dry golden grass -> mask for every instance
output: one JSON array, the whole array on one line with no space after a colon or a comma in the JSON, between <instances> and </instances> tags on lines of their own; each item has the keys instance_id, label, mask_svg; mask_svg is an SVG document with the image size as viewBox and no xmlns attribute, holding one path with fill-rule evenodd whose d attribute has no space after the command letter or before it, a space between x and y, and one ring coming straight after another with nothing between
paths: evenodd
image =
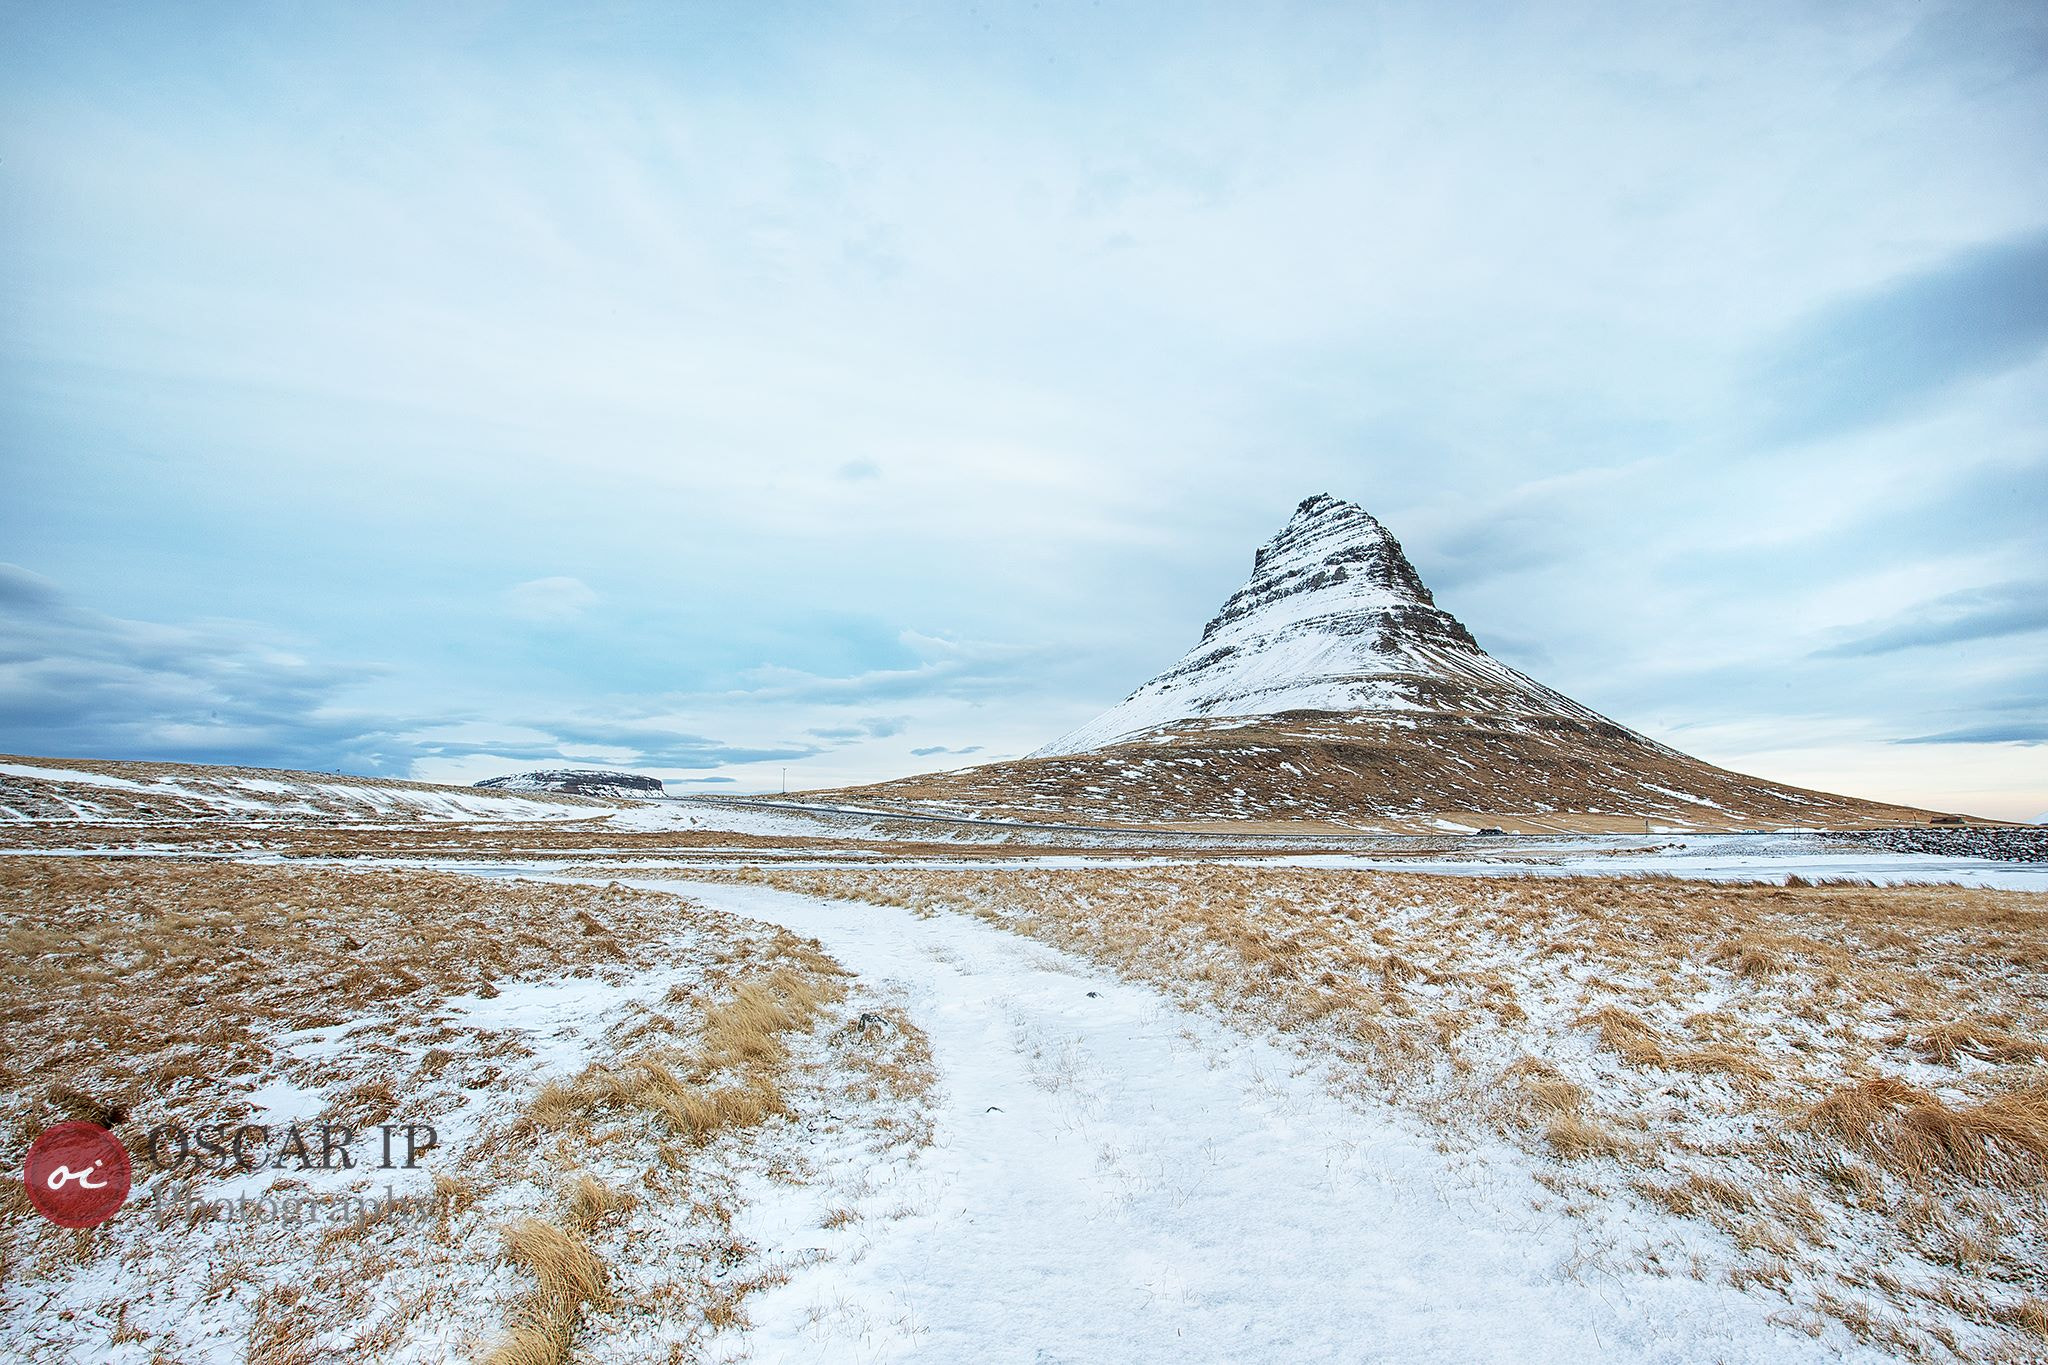
<instances>
[{"instance_id":1,"label":"dry golden grass","mask_svg":"<svg viewBox=\"0 0 2048 1365\"><path fill-rule=\"evenodd\" d=\"M831 1065L813 1062L810 1080L800 1074L795 1043L812 1035L847 994L846 973L813 946L781 933L757 959L712 971L697 990L671 990L662 1008L631 1031L641 1046L542 1088L529 1108L526 1123L564 1160L612 1150L631 1135L655 1135L660 1162L642 1193L616 1188L584 1170L569 1179L564 1227L528 1221L511 1232L540 1250L513 1254L536 1281L490 1360L541 1365L566 1358L586 1313L607 1304L590 1286L604 1284L604 1267L585 1239L611 1227L631 1246L630 1216L675 1178L715 1231L710 1258L692 1279L673 1266L660 1298L666 1310L695 1312L712 1332L745 1326L747 1295L786 1279L787 1271L732 1235L732 1208L697 1187L703 1153L712 1143L732 1141L793 1110L792 1090L816 1093L816 1073L829 1073L838 1089L833 1107L879 1104L883 1112L873 1120L875 1139L886 1144L929 1141L929 1120L920 1116L932 1081L927 1040L897 1011L868 1011L830 1031L823 1040ZM580 1273L557 1272L566 1257ZM881 1036L870 1021L887 1023Z\"/></svg>"},{"instance_id":2,"label":"dry golden grass","mask_svg":"<svg viewBox=\"0 0 2048 1365\"><path fill-rule=\"evenodd\" d=\"M155 1274L189 1250L196 1292L249 1304L249 1358L277 1362L312 1359L311 1342L345 1341L355 1359L388 1355L426 1320L465 1322L469 1294L501 1256L530 1278L496 1359L564 1360L581 1319L593 1313L681 1315L689 1359L708 1321L743 1317L741 1285L769 1283L785 1270L730 1235L738 1193L707 1194L762 1126L791 1110L867 1146L921 1140L928 1132L914 1028L871 1041L837 1016L848 978L810 942L654 892L479 879L427 871L13 856L0 860L3 1121L13 1159L44 1124L73 1116L109 1124L139 1154L150 1125L241 1118L241 1097L280 1075L322 1095L325 1116L370 1123L453 1112L484 1092L533 1096L529 1115L501 1105L464 1149L434 1153L432 1215L415 1219L373 1216L305 1229L239 1229L216 1250L212 1215L158 1233L126 1212L92 1234L51 1228L15 1197L0 1212L0 1267L7 1283L60 1278L87 1261L113 1257L124 1275ZM515 1082L529 1051L516 1032L448 1024L450 996L494 997L514 980L633 979L653 967L695 983L620 1014L593 1068L536 1092ZM702 1221L705 1249L650 1265L638 1218L655 1204ZM595 1143L535 1144L536 1130L589 1121L593 1103L620 1118ZM341 1025L340 1046L301 1063L280 1052L282 1033ZM401 1275L424 1287L409 1294L372 1293ZM564 1153L606 1158L603 1170L579 1169ZM877 1084L877 1066L911 1083L904 1091ZM182 1177L162 1182L166 1197L198 1184ZM181 1353L169 1340L148 1343L167 1359ZM633 1131L653 1121L654 1149ZM136 1331L112 1304L114 1330Z\"/></svg>"},{"instance_id":3,"label":"dry golden grass","mask_svg":"<svg viewBox=\"0 0 2048 1365\"><path fill-rule=\"evenodd\" d=\"M1758 1081L1769 1079L1769 1070L1744 1050L1725 1044L1716 1043L1693 1047L1674 1047L1656 1030L1628 1010L1609 1005L1576 1020L1577 1025L1595 1028L1603 1047L1621 1057L1629 1066L1691 1072L1716 1072Z\"/></svg>"},{"instance_id":4,"label":"dry golden grass","mask_svg":"<svg viewBox=\"0 0 2048 1365\"><path fill-rule=\"evenodd\" d=\"M1895 1046L1903 1043L1927 1062L1953 1066L1963 1057L1992 1062L2018 1063L2048 1060L2048 1044L2010 1033L2011 1015L1991 1019L1966 1019L1922 1029L1914 1033L1895 1036L1887 1041Z\"/></svg>"},{"instance_id":5,"label":"dry golden grass","mask_svg":"<svg viewBox=\"0 0 2048 1365\"><path fill-rule=\"evenodd\" d=\"M504 1231L505 1257L534 1276L540 1296L547 1301L580 1306L607 1302L609 1295L604 1266L577 1234L538 1219L524 1219Z\"/></svg>"},{"instance_id":6,"label":"dry golden grass","mask_svg":"<svg viewBox=\"0 0 2048 1365\"><path fill-rule=\"evenodd\" d=\"M640 1204L640 1197L628 1191L616 1189L588 1172L578 1175L570 1188L568 1199L568 1226L573 1232L590 1233L609 1222L624 1217Z\"/></svg>"},{"instance_id":7,"label":"dry golden grass","mask_svg":"<svg viewBox=\"0 0 2048 1365\"><path fill-rule=\"evenodd\" d=\"M593 1064L569 1080L552 1082L540 1091L528 1113L539 1129L585 1128L593 1115L626 1108L661 1118L672 1133L700 1143L726 1129L752 1127L788 1111L778 1077L788 1057L788 1035L809 1032L823 1012L845 996L842 973L819 954L805 962L777 967L760 976L740 980L725 997L707 1002L690 994L672 998L671 1003L701 1006L695 1047L665 1043L610 1061Z\"/></svg>"},{"instance_id":8,"label":"dry golden grass","mask_svg":"<svg viewBox=\"0 0 2048 1365\"><path fill-rule=\"evenodd\" d=\"M538 1219L525 1219L504 1229L504 1257L533 1276L535 1286L508 1337L485 1358L492 1365L554 1365L568 1357L577 1319L586 1306L602 1306L610 1300L606 1269L579 1234Z\"/></svg>"},{"instance_id":9,"label":"dry golden grass","mask_svg":"<svg viewBox=\"0 0 2048 1365\"><path fill-rule=\"evenodd\" d=\"M1807 1112L1806 1123L1884 1168L1918 1185L1957 1180L2024 1190L2040 1188L2048 1178L2048 1080L1993 1095L1983 1102L1955 1109L1931 1093L1890 1077L1872 1077L1829 1096Z\"/></svg>"},{"instance_id":10,"label":"dry golden grass","mask_svg":"<svg viewBox=\"0 0 2048 1365\"><path fill-rule=\"evenodd\" d=\"M2007 1308L1999 1310L1999 1319L2021 1329L2042 1340L2048 1341L2048 1299L2037 1297L2028 1297Z\"/></svg>"},{"instance_id":11,"label":"dry golden grass","mask_svg":"<svg viewBox=\"0 0 2048 1365\"><path fill-rule=\"evenodd\" d=\"M569 1358L573 1337L573 1322L542 1315L517 1324L485 1357L489 1365L556 1365Z\"/></svg>"},{"instance_id":12,"label":"dry golden grass","mask_svg":"<svg viewBox=\"0 0 2048 1365\"><path fill-rule=\"evenodd\" d=\"M421 871L312 869L146 859L101 860L13 856L0 860L0 1023L9 1041L0 1058L0 1124L19 1143L59 1117L106 1119L124 1139L202 1105L211 1120L232 1112L237 1083L215 1079L258 1074L271 1063L274 1033L408 1011L448 996L486 992L504 978L626 962L629 944L652 942L686 904L677 898L602 888L499 882ZM335 1118L375 1123L393 1113L399 1078L371 1069L334 1098ZM617 933L586 935L580 913L615 925Z\"/></svg>"},{"instance_id":13,"label":"dry golden grass","mask_svg":"<svg viewBox=\"0 0 2048 1365\"><path fill-rule=\"evenodd\" d=\"M1500 1073L1497 1100L1499 1116L1508 1123L1539 1134L1550 1151L1564 1160L1623 1155L1630 1144L1590 1113L1588 1089L1564 1077L1553 1064L1525 1056Z\"/></svg>"}]
</instances>

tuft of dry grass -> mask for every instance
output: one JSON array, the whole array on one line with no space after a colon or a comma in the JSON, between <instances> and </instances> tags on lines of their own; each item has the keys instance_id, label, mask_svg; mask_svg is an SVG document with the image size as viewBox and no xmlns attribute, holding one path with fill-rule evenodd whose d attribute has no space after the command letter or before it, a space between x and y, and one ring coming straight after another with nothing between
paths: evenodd
<instances>
[{"instance_id":1,"label":"tuft of dry grass","mask_svg":"<svg viewBox=\"0 0 2048 1365\"><path fill-rule=\"evenodd\" d=\"M1552 1116L1544 1125L1543 1136L1550 1150L1558 1156L1567 1160L1576 1160L1594 1157L1622 1157L1630 1151L1630 1145L1609 1129L1578 1112L1561 1112Z\"/></svg>"},{"instance_id":2,"label":"tuft of dry grass","mask_svg":"<svg viewBox=\"0 0 2048 1365\"><path fill-rule=\"evenodd\" d=\"M1919 1186L1942 1181L1964 1181L2019 1189L2036 1187L2048 1174L2048 1081L1996 1094L1982 1103L1954 1109L1932 1093L1891 1077L1876 1076L1836 1092L1808 1110L1804 1122L1810 1130L1831 1136L1881 1167Z\"/></svg>"},{"instance_id":3,"label":"tuft of dry grass","mask_svg":"<svg viewBox=\"0 0 2048 1365\"><path fill-rule=\"evenodd\" d=\"M1626 1141L1589 1113L1590 1091L1565 1077L1554 1065L1541 1059L1524 1057L1500 1073L1497 1092L1503 1115L1508 1122L1539 1133L1550 1152L1566 1160L1621 1156L1629 1149Z\"/></svg>"},{"instance_id":4,"label":"tuft of dry grass","mask_svg":"<svg viewBox=\"0 0 2048 1365\"><path fill-rule=\"evenodd\" d=\"M639 1205L640 1197L630 1192L614 1188L592 1174L586 1172L577 1176L571 1184L568 1195L568 1224L574 1232L587 1234L593 1232L606 1223L621 1218Z\"/></svg>"},{"instance_id":5,"label":"tuft of dry grass","mask_svg":"<svg viewBox=\"0 0 2048 1365\"><path fill-rule=\"evenodd\" d=\"M1597 1032L1602 1046L1621 1057L1629 1066L1693 1072L1715 1072L1755 1080L1767 1079L1769 1071L1744 1051L1723 1043L1699 1047L1675 1047L1654 1028L1629 1011L1609 1005L1574 1021L1579 1026L1590 1026Z\"/></svg>"},{"instance_id":6,"label":"tuft of dry grass","mask_svg":"<svg viewBox=\"0 0 2048 1365\"><path fill-rule=\"evenodd\" d=\"M778 1065L787 1055L781 1035L808 1030L824 1007L844 997L844 989L830 978L778 968L764 979L744 982L728 1000L706 1013L703 1025L702 1064L712 1069Z\"/></svg>"},{"instance_id":7,"label":"tuft of dry grass","mask_svg":"<svg viewBox=\"0 0 2048 1365\"><path fill-rule=\"evenodd\" d=\"M495 1345L484 1358L487 1365L558 1365L569 1358L574 1336L574 1320L564 1320L528 1310L525 1319L514 1326L502 1341Z\"/></svg>"},{"instance_id":8,"label":"tuft of dry grass","mask_svg":"<svg viewBox=\"0 0 2048 1365\"><path fill-rule=\"evenodd\" d=\"M2020 1063L2048 1061L2048 1045L2010 1032L2011 1017L1999 1019L1966 1019L1924 1028L1911 1033L1895 1035L1887 1041L1894 1046L1905 1045L1927 1062L1954 1067L1963 1056L1994 1063Z\"/></svg>"},{"instance_id":9,"label":"tuft of dry grass","mask_svg":"<svg viewBox=\"0 0 2048 1365\"><path fill-rule=\"evenodd\" d=\"M605 1267L578 1234L534 1217L514 1223L503 1230L505 1258L534 1276L538 1295L548 1303L580 1306L605 1304L610 1298Z\"/></svg>"},{"instance_id":10,"label":"tuft of dry grass","mask_svg":"<svg viewBox=\"0 0 2048 1365\"><path fill-rule=\"evenodd\" d=\"M2026 1296L2014 1303L1997 1309L1996 1314L1999 1320L2021 1329L2042 1340L2048 1341L2048 1298Z\"/></svg>"}]
</instances>

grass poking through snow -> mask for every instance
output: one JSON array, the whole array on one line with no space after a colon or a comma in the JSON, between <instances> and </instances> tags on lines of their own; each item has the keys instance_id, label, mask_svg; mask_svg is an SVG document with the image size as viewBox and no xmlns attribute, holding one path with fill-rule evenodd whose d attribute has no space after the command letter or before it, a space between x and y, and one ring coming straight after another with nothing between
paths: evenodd
<instances>
[{"instance_id":1,"label":"grass poking through snow","mask_svg":"<svg viewBox=\"0 0 2048 1365\"><path fill-rule=\"evenodd\" d=\"M2038 1330L2048 1280L2048 903L2028 893L1850 884L1728 885L1657 878L1471 878L1371 872L1191 866L1135 869L737 869L717 875L806 893L972 915L1073 951L1249 1026L1270 1026L1349 1066L1359 1089L1429 1115L1449 1133L1492 1129L1553 1158L1562 1200L1632 1196L1715 1228L1721 1275L1783 1301L1786 1320L1816 1326L1822 1314L1907 1357L2033 1360L2048 1350ZM1696 1250L1648 1248L1647 1267L1691 1263Z\"/></svg>"}]
</instances>

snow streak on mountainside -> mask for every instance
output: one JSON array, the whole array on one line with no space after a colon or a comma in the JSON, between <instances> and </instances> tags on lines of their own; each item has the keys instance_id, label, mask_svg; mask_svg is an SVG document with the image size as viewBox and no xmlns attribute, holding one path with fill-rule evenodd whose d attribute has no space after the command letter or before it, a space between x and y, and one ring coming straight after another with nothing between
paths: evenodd
<instances>
[{"instance_id":1,"label":"snow streak on mountainside","mask_svg":"<svg viewBox=\"0 0 2048 1365\"><path fill-rule=\"evenodd\" d=\"M1111 710L1023 760L857 788L863 805L1041 820L1208 827L1269 821L1337 829L1558 831L1863 826L1926 822L1927 812L1796 789L1716 768L1630 730L1490 657L1457 619L1439 607L1398 543L1381 523L1354 504L1320 494L1301 503L1287 525L1256 552L1250 579L1222 605L1193 650Z\"/></svg>"},{"instance_id":2,"label":"snow streak on mountainside","mask_svg":"<svg viewBox=\"0 0 2048 1365\"><path fill-rule=\"evenodd\" d=\"M1031 755L1035 759L1096 749L1190 719L1279 715L1291 712L1415 713L1457 709L1509 718L1553 717L1607 726L1613 723L1492 658L1481 649L1465 626L1440 608L1387 528L1356 505L1320 494L1301 503L1289 524L1255 553L1253 574L1206 626L1199 644L1171 668L1141 687L1117 707Z\"/></svg>"}]
</instances>

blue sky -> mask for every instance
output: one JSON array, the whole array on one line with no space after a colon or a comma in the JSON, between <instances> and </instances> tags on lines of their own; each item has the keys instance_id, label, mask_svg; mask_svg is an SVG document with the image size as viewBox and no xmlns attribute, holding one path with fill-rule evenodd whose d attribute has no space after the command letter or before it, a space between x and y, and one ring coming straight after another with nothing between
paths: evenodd
<instances>
[{"instance_id":1,"label":"blue sky","mask_svg":"<svg viewBox=\"0 0 2048 1365\"><path fill-rule=\"evenodd\" d=\"M0 746L17 752L249 762L464 780L549 761L613 762L707 791L836 784L1020 753L1102 710L1181 653L1299 498L1323 490L1364 503L1398 533L1437 594L1495 653L1620 720L1718 763L1808 785L2014 817L2048 813L2048 12L2034 4L1858 3L1805 5L541 5L0 7Z\"/></svg>"}]
</instances>

